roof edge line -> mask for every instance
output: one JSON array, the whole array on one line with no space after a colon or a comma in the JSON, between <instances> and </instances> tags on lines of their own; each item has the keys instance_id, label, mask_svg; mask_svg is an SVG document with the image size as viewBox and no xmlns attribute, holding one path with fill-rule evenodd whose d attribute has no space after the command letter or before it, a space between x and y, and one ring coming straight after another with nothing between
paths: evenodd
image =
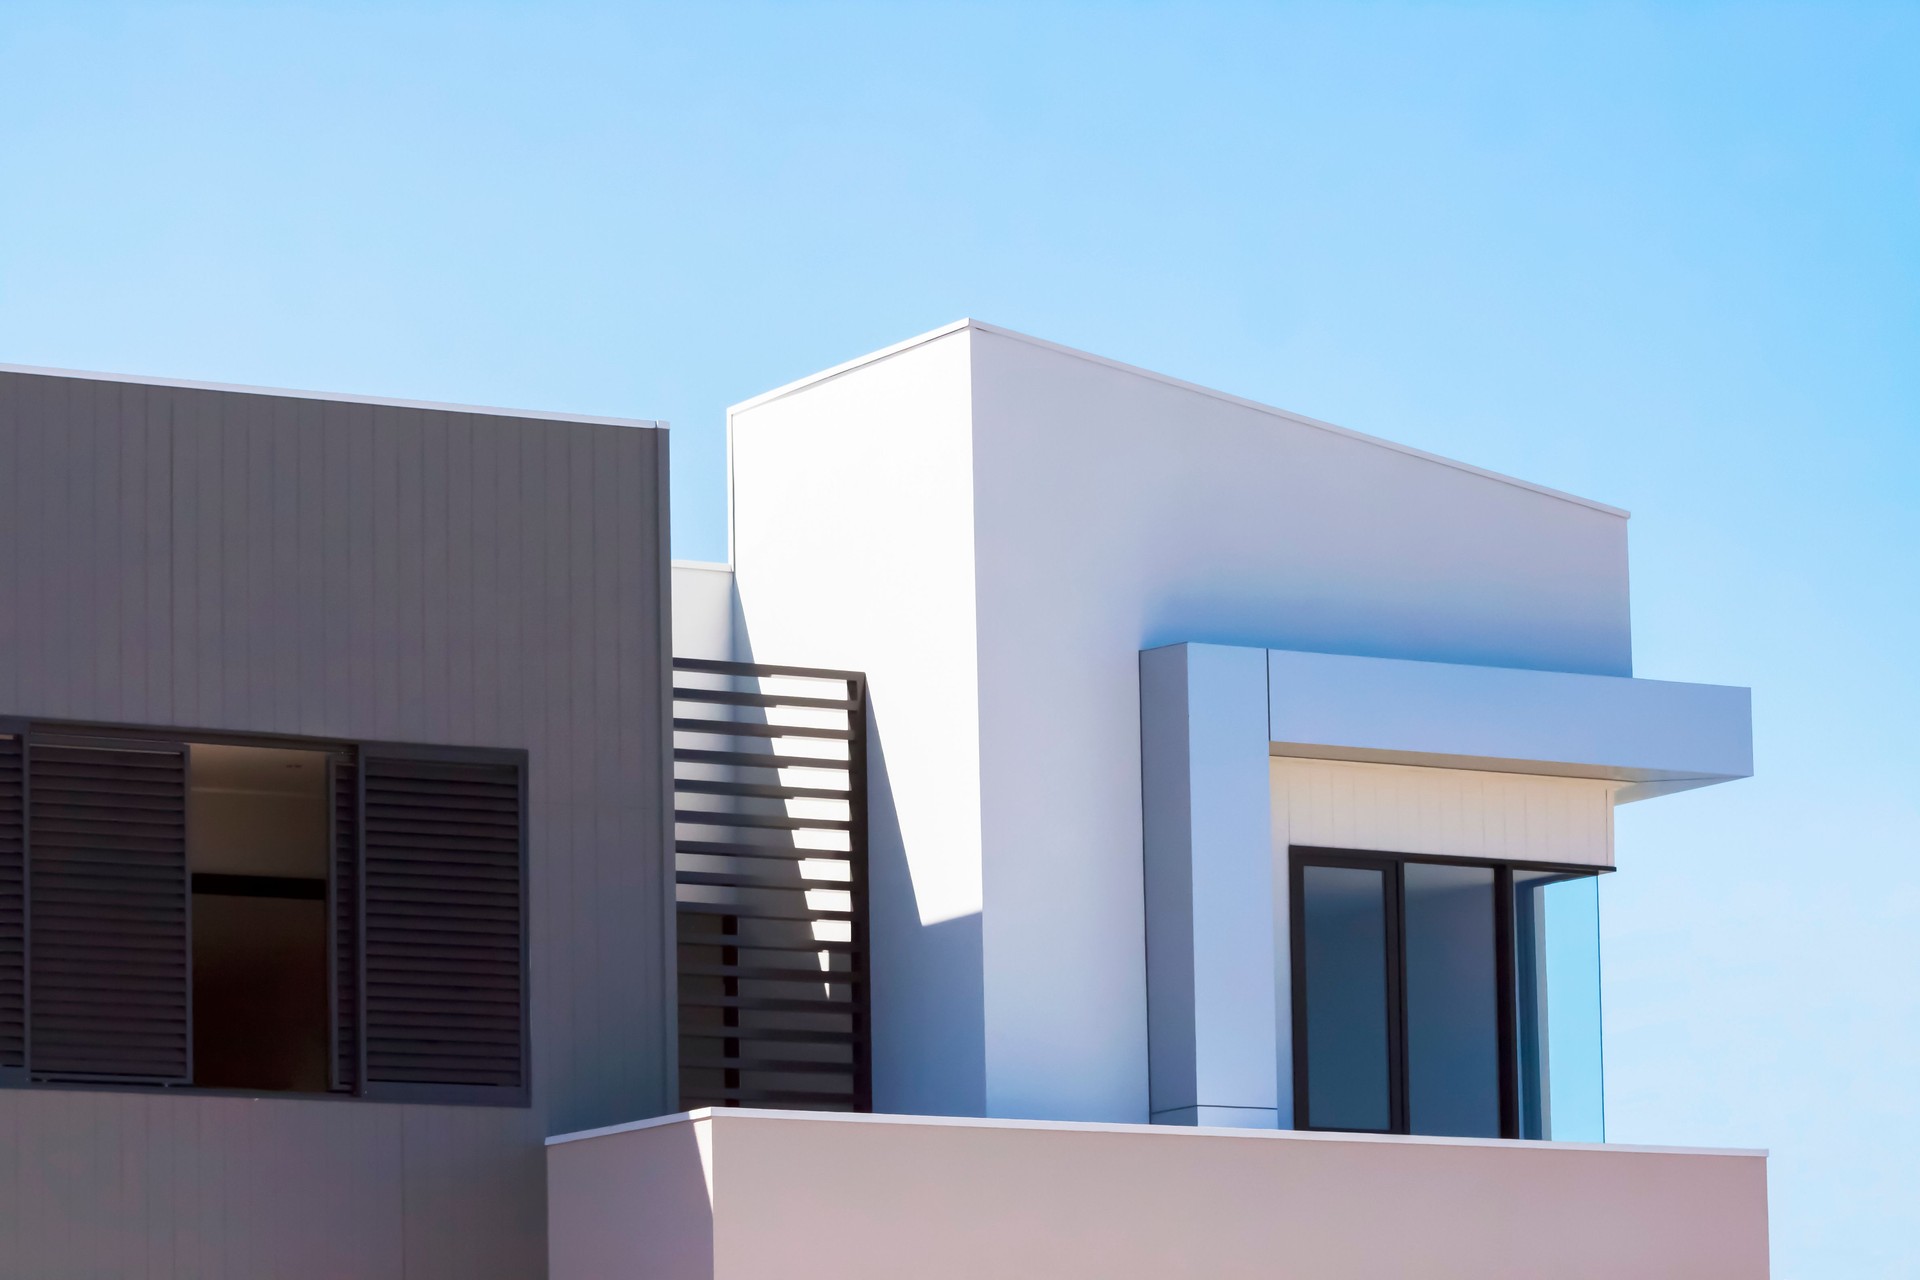
<instances>
[{"instance_id":1,"label":"roof edge line","mask_svg":"<svg viewBox=\"0 0 1920 1280\"><path fill-rule=\"evenodd\" d=\"M0 363L0 373L8 373L147 386L446 412L452 412L532 420L664 430L669 428L665 421L523 409L240 384Z\"/></svg>"},{"instance_id":2,"label":"roof edge line","mask_svg":"<svg viewBox=\"0 0 1920 1280\"><path fill-rule=\"evenodd\" d=\"M819 371L804 376L729 406L726 411L728 416L770 403L822 383L833 380L859 368L884 361L914 348L967 329L978 328L991 331L989 327L970 319L963 318Z\"/></svg>"},{"instance_id":3,"label":"roof edge line","mask_svg":"<svg viewBox=\"0 0 1920 1280\"><path fill-rule=\"evenodd\" d=\"M1107 357L980 321L965 321L967 325L985 332L1138 376L1302 425L1390 450L1626 519L1632 514L1625 509L1350 428Z\"/></svg>"},{"instance_id":4,"label":"roof edge line","mask_svg":"<svg viewBox=\"0 0 1920 1280\"><path fill-rule=\"evenodd\" d=\"M964 330L976 330L1131 374L1300 425L1348 438L1627 520L1632 513L1619 507L1254 400L972 318L964 318L779 386L728 407L728 417L772 402L906 352L914 348Z\"/></svg>"}]
</instances>

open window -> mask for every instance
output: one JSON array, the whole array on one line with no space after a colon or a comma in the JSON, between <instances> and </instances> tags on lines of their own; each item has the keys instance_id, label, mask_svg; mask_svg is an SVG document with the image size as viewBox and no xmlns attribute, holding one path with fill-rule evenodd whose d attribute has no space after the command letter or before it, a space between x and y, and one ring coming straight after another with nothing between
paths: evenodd
<instances>
[{"instance_id":1,"label":"open window","mask_svg":"<svg viewBox=\"0 0 1920 1280\"><path fill-rule=\"evenodd\" d=\"M1291 883L1295 1120L1300 1129L1601 1141L1597 902L1595 870L1296 848L1292 852Z\"/></svg>"},{"instance_id":2,"label":"open window","mask_svg":"<svg viewBox=\"0 0 1920 1280\"><path fill-rule=\"evenodd\" d=\"M528 1095L524 758L520 752L249 737L0 721L0 1082L81 1082L524 1104Z\"/></svg>"}]
</instances>

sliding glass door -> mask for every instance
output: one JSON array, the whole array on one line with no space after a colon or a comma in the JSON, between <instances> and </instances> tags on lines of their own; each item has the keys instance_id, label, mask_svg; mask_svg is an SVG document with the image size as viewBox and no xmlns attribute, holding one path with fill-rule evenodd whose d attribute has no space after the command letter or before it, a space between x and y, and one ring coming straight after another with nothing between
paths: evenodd
<instances>
[{"instance_id":1,"label":"sliding glass door","mask_svg":"<svg viewBox=\"0 0 1920 1280\"><path fill-rule=\"evenodd\" d=\"M1598 954L1592 871L1297 848L1292 855L1292 905L1295 1119L1298 1128L1447 1136L1599 1139Z\"/></svg>"}]
</instances>

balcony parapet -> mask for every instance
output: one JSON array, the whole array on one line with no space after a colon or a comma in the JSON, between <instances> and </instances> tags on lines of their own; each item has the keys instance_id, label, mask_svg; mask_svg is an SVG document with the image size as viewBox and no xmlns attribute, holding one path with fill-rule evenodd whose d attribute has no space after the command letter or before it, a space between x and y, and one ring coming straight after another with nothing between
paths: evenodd
<instances>
[{"instance_id":1,"label":"balcony parapet","mask_svg":"<svg viewBox=\"0 0 1920 1280\"><path fill-rule=\"evenodd\" d=\"M1766 1152L1106 1124L763 1111L708 1109L548 1140L551 1277L564 1280L638 1274L668 1280L877 1280L997 1277L1272 1277L1474 1276L1486 1280L1533 1280L1541 1276L1759 1280L1767 1274Z\"/></svg>"}]
</instances>

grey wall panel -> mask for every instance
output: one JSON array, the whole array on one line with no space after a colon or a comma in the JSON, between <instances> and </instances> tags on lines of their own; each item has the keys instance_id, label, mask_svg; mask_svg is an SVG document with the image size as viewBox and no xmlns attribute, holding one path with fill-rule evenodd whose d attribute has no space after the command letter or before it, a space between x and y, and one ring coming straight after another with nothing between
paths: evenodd
<instances>
[{"instance_id":1,"label":"grey wall panel","mask_svg":"<svg viewBox=\"0 0 1920 1280\"><path fill-rule=\"evenodd\" d=\"M530 1276L545 1268L543 1135L655 1115L673 1102L667 780L665 701L665 432L643 428L0 372L0 715L527 749L534 1107L524 1110L46 1090L0 1090L0 1277L127 1274L159 1276Z\"/></svg>"},{"instance_id":2,"label":"grey wall panel","mask_svg":"<svg viewBox=\"0 0 1920 1280\"><path fill-rule=\"evenodd\" d=\"M10 1191L0 1209L0 1275L41 1279L137 1276L158 1280L259 1280L263 1277L527 1277L544 1272L544 1169L538 1124L530 1113L505 1109L394 1107L315 1101L62 1092L38 1095L11 1090L0 1095L0 1166Z\"/></svg>"}]
</instances>

